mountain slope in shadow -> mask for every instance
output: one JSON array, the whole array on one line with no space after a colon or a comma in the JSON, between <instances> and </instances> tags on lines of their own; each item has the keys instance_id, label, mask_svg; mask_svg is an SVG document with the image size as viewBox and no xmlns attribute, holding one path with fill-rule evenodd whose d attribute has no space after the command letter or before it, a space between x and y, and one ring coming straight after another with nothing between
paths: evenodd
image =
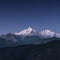
<instances>
[{"instance_id":1,"label":"mountain slope in shadow","mask_svg":"<svg viewBox=\"0 0 60 60\"><path fill-rule=\"evenodd\" d=\"M54 40L56 41L52 41L48 43L44 44L37 45L31 44L22 45L14 47L10 47L0 48L0 60L60 60L60 40Z\"/></svg>"}]
</instances>

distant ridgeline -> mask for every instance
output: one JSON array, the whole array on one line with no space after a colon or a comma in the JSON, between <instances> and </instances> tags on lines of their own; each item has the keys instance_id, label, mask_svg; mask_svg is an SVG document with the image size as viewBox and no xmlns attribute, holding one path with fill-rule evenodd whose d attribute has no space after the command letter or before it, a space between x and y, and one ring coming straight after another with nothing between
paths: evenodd
<instances>
[{"instance_id":1,"label":"distant ridgeline","mask_svg":"<svg viewBox=\"0 0 60 60\"><path fill-rule=\"evenodd\" d=\"M51 30L48 30L48 29L40 31L41 32L34 30L36 29L34 29L30 27L28 28L23 30L19 32L15 33L14 34L10 33L4 35L0 35L0 47L9 47L21 45L28 44L41 44L50 42L54 40L60 40L60 33L57 33Z\"/></svg>"}]
</instances>

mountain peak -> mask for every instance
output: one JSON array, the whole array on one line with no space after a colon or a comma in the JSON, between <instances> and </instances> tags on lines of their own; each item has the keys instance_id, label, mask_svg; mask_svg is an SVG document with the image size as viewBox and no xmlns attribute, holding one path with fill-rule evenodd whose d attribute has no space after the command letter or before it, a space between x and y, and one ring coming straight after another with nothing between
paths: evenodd
<instances>
[{"instance_id":1,"label":"mountain peak","mask_svg":"<svg viewBox=\"0 0 60 60\"><path fill-rule=\"evenodd\" d=\"M46 30L42 30L41 32L47 34L55 32L49 29L44 29Z\"/></svg>"},{"instance_id":2,"label":"mountain peak","mask_svg":"<svg viewBox=\"0 0 60 60\"><path fill-rule=\"evenodd\" d=\"M51 30L47 29L43 30L39 33L44 37L46 38L49 37L54 37L55 36L55 32Z\"/></svg>"},{"instance_id":3,"label":"mountain peak","mask_svg":"<svg viewBox=\"0 0 60 60\"><path fill-rule=\"evenodd\" d=\"M34 29L30 27L27 28L28 31L32 31Z\"/></svg>"},{"instance_id":4,"label":"mountain peak","mask_svg":"<svg viewBox=\"0 0 60 60\"><path fill-rule=\"evenodd\" d=\"M28 27L28 28L16 33L14 34L17 35L21 35L25 36L32 35L36 35L37 33L37 31L30 27Z\"/></svg>"}]
</instances>

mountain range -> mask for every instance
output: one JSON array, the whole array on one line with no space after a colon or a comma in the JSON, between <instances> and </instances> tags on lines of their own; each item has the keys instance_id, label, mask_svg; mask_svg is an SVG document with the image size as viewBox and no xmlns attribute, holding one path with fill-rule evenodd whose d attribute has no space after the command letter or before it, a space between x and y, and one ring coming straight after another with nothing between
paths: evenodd
<instances>
[{"instance_id":1,"label":"mountain range","mask_svg":"<svg viewBox=\"0 0 60 60\"><path fill-rule=\"evenodd\" d=\"M57 33L51 30L47 29L40 31L38 31L30 27L28 27L28 28L23 30L19 32L13 33L14 34L10 33L4 35L0 35L0 47L4 47L9 46L7 47L12 46L20 45L27 44L40 44L49 42L55 40L60 40L60 33Z\"/></svg>"},{"instance_id":2,"label":"mountain range","mask_svg":"<svg viewBox=\"0 0 60 60\"><path fill-rule=\"evenodd\" d=\"M23 30L19 32L15 33L11 34L13 33L9 33L4 35L0 35L0 60L60 60L60 33L57 33L51 30L47 29L40 31L38 31L30 27L28 28Z\"/></svg>"},{"instance_id":3,"label":"mountain range","mask_svg":"<svg viewBox=\"0 0 60 60\"><path fill-rule=\"evenodd\" d=\"M34 36L32 35L41 37L46 38L50 38L55 37L60 38L60 33L57 33L51 30L47 29L40 31L38 31L30 27L28 28L23 30L19 32L15 33L15 35L28 36Z\"/></svg>"}]
</instances>

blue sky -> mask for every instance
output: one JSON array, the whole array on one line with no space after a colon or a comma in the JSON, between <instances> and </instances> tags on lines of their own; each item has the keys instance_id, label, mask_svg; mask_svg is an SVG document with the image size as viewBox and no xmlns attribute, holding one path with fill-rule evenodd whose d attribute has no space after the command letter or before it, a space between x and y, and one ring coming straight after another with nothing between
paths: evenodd
<instances>
[{"instance_id":1,"label":"blue sky","mask_svg":"<svg viewBox=\"0 0 60 60\"><path fill-rule=\"evenodd\" d=\"M1 0L0 3L0 34L4 34L10 32L12 33L17 32L21 30L30 26L35 29L40 30L45 29L49 29L53 30L57 32L60 32L60 1L56 0L19 0L21 1L17 0L2 0L4 1Z\"/></svg>"}]
</instances>

